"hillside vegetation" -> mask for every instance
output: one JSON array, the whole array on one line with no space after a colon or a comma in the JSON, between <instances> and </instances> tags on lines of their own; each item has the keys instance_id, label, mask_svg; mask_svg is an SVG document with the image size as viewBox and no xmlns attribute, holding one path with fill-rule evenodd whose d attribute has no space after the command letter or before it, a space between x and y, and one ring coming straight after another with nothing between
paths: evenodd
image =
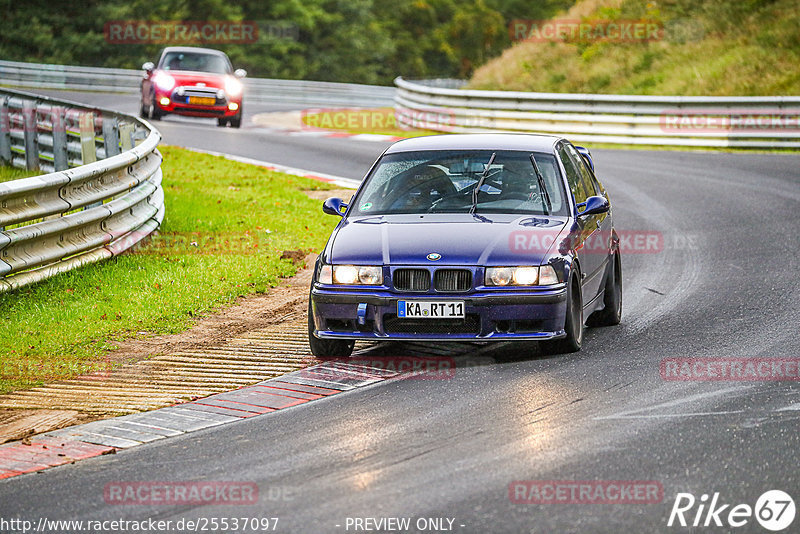
<instances>
[{"instance_id":1,"label":"hillside vegetation","mask_svg":"<svg viewBox=\"0 0 800 534\"><path fill-rule=\"evenodd\" d=\"M647 2L624 0L611 2L581 1L568 12L553 18L589 20L595 19L656 21L664 28L663 37L652 41L611 42L607 40L569 39L557 42L521 41L477 70L471 80L470 88L545 92L676 95L799 95L800 89L800 3L795 0L672 0Z\"/></svg>"},{"instance_id":2,"label":"hillside vegetation","mask_svg":"<svg viewBox=\"0 0 800 534\"><path fill-rule=\"evenodd\" d=\"M466 2L459 0L237 0L204 0L198 3L179 0L85 0L55 3L50 0L29 0L25 2L5 2L0 20L0 59L9 60L104 67L139 68L143 62L154 60L162 46L187 44L217 48L227 52L235 66L247 69L251 76L363 83L391 84L395 76L414 77L469 77L477 66L498 55L511 44L507 28L511 18L546 18L574 4L574 0L478 0ZM203 38L191 43L164 38L163 42L149 43L136 40L119 44L109 37L108 24L126 21L126 27L139 27L141 22L157 26L168 22L207 23L251 21L259 28L255 42L206 42Z\"/></svg>"}]
</instances>

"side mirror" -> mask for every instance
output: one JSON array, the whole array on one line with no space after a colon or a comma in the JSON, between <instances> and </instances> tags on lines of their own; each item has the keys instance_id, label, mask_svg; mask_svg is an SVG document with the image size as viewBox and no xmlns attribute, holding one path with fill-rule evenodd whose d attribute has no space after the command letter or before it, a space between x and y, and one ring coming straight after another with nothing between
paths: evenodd
<instances>
[{"instance_id":1,"label":"side mirror","mask_svg":"<svg viewBox=\"0 0 800 534\"><path fill-rule=\"evenodd\" d=\"M153 71L155 67L154 63L150 62L145 62L142 66L142 70L143 70L149 73Z\"/></svg>"},{"instance_id":2,"label":"side mirror","mask_svg":"<svg viewBox=\"0 0 800 534\"><path fill-rule=\"evenodd\" d=\"M248 75L247 74L246 70L242 69L236 69L234 72L234 76L237 78L244 78Z\"/></svg>"},{"instance_id":3,"label":"side mirror","mask_svg":"<svg viewBox=\"0 0 800 534\"><path fill-rule=\"evenodd\" d=\"M610 205L607 199L601 196L590 196L585 203L584 210L578 214L578 217L583 217L585 216L606 213L610 210Z\"/></svg>"},{"instance_id":4,"label":"side mirror","mask_svg":"<svg viewBox=\"0 0 800 534\"><path fill-rule=\"evenodd\" d=\"M323 204L323 212L330 215L337 215L342 218L348 206L341 198L330 198L325 200Z\"/></svg>"}]
</instances>

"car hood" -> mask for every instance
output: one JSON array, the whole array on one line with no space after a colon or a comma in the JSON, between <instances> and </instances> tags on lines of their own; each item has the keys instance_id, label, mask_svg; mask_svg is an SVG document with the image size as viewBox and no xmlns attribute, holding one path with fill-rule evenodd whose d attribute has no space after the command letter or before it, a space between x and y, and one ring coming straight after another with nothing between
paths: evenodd
<instances>
[{"instance_id":1,"label":"car hood","mask_svg":"<svg viewBox=\"0 0 800 534\"><path fill-rule=\"evenodd\" d=\"M344 263L402 265L431 265L435 262L427 258L430 253L442 256L434 263L445 265L521 265L541 263L564 228L568 218L556 216L508 215L431 214L427 215L391 215L348 218L337 228L326 250L326 262L340 264Z\"/></svg>"}]
</instances>

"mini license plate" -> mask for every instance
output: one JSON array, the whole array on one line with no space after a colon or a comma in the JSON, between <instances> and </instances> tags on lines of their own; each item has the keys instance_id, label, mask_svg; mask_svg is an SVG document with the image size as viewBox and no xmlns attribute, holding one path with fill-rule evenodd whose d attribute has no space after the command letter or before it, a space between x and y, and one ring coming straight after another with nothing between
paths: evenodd
<instances>
[{"instance_id":1,"label":"mini license plate","mask_svg":"<svg viewBox=\"0 0 800 534\"><path fill-rule=\"evenodd\" d=\"M187 99L189 104L208 105L213 105L216 103L216 99L212 97L199 97L191 96Z\"/></svg>"},{"instance_id":2,"label":"mini license plate","mask_svg":"<svg viewBox=\"0 0 800 534\"><path fill-rule=\"evenodd\" d=\"M405 301L401 300L397 302L397 316L400 318L430 318L434 319L441 318L465 318L464 301Z\"/></svg>"}]
</instances>

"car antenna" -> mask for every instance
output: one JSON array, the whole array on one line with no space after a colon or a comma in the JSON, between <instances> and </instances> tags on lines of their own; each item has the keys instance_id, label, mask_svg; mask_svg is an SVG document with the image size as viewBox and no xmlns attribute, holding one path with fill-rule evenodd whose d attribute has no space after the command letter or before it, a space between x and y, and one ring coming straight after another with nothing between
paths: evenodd
<instances>
[{"instance_id":1,"label":"car antenna","mask_svg":"<svg viewBox=\"0 0 800 534\"><path fill-rule=\"evenodd\" d=\"M532 163L537 176L537 177L542 194L547 205L547 211L544 215L549 215L552 210L552 206L548 191L547 190L545 182L536 162L533 154L531 154L530 157Z\"/></svg>"},{"instance_id":2,"label":"car antenna","mask_svg":"<svg viewBox=\"0 0 800 534\"><path fill-rule=\"evenodd\" d=\"M477 206L478 196L479 191L483 184L487 176L491 166L494 161L496 156L496 152L493 152L490 159L485 168L472 194L473 199L472 205L470 210L470 214L474 214Z\"/></svg>"}]
</instances>

